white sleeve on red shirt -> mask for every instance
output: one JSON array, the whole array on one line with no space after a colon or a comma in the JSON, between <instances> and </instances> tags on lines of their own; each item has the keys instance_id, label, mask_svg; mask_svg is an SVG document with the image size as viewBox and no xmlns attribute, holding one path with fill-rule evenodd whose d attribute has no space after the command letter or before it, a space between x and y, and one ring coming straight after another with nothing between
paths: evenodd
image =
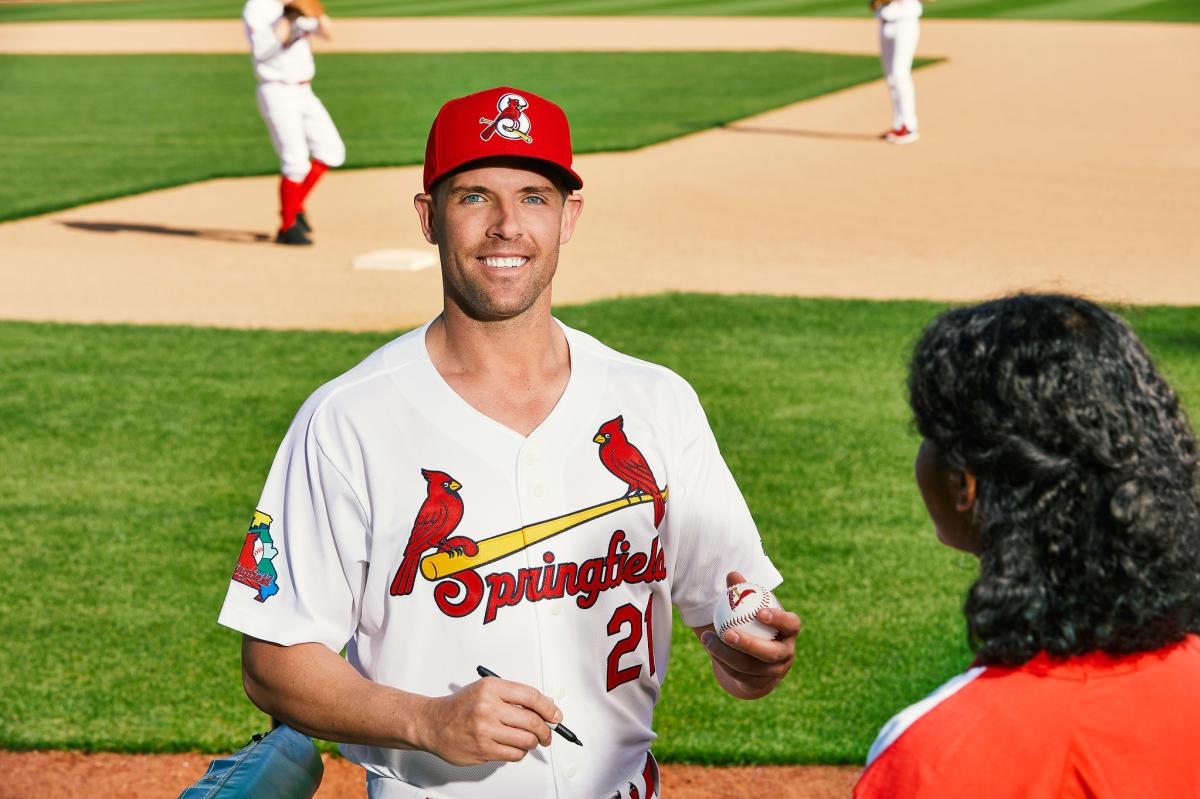
<instances>
[{"instance_id":1,"label":"white sleeve on red shirt","mask_svg":"<svg viewBox=\"0 0 1200 799\"><path fill-rule=\"evenodd\" d=\"M868 767L913 724L941 703L956 693L984 672L985 667L974 667L946 682L922 700L906 708L897 714L884 725L870 749L866 761Z\"/></svg>"}]
</instances>

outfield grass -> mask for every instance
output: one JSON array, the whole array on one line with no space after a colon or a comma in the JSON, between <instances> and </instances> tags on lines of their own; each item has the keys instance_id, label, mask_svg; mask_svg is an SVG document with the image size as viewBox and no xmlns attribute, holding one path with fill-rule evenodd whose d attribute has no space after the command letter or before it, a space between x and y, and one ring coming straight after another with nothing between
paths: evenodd
<instances>
[{"instance_id":1,"label":"outfield grass","mask_svg":"<svg viewBox=\"0 0 1200 799\"><path fill-rule=\"evenodd\" d=\"M357 362L389 335L0 323L0 548L0 748L83 748L126 751L229 750L266 724L241 693L237 634L216 626L215 618L270 460L294 411L313 388ZM883 720L969 664L959 604L974 562L937 544L910 476L915 445L902 388L907 352L920 329L940 305L676 295L595 303L558 310L560 317L624 351L669 365L693 382L786 582L778 593L805 621L793 674L773 697L754 704L726 698L710 681L703 653L689 630L676 626L671 669L657 717L657 753L666 760L711 763L784 762L859 762ZM1200 307L1133 311L1132 320L1191 408L1200 402Z\"/></svg>"},{"instance_id":2,"label":"outfield grass","mask_svg":"<svg viewBox=\"0 0 1200 799\"><path fill-rule=\"evenodd\" d=\"M444 100L497 85L515 85L559 101L571 119L575 153L634 149L879 78L877 57L785 52L758 52L459 54L327 54L318 56L318 90L347 142L349 168L420 164L429 125ZM247 55L0 56L0 209L0 221L108 198L218 177L277 173L278 162L255 103L255 82Z\"/></svg>"},{"instance_id":3,"label":"outfield grass","mask_svg":"<svg viewBox=\"0 0 1200 799\"><path fill-rule=\"evenodd\" d=\"M325 5L333 16L497 16L654 15L855 17L869 15L864 0L514 0L409 0L328 0ZM928 16L960 18L1065 19L1096 20L1200 21L1200 5L1194 0L939 0L926 6ZM242 4L233 0L120 0L116 2L99 2L0 6L0 22L69 19L172 19L237 18Z\"/></svg>"}]
</instances>

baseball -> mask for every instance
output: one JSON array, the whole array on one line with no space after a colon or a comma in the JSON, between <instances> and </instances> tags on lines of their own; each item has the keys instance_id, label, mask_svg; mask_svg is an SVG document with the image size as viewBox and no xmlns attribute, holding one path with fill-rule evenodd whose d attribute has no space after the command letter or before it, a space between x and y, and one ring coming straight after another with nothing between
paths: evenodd
<instances>
[{"instance_id":1,"label":"baseball","mask_svg":"<svg viewBox=\"0 0 1200 799\"><path fill-rule=\"evenodd\" d=\"M757 621L756 616L761 609L782 607L771 591L755 583L743 582L729 587L714 606L713 621L717 633L723 640L727 631L732 630L759 638L770 640L778 638L779 632L776 628Z\"/></svg>"}]
</instances>

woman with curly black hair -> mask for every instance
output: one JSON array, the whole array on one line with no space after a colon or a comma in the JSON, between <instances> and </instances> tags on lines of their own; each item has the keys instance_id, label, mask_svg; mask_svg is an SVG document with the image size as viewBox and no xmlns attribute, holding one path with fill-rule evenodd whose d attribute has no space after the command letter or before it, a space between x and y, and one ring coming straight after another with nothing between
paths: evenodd
<instances>
[{"instance_id":1,"label":"woman with curly black hair","mask_svg":"<svg viewBox=\"0 0 1200 799\"><path fill-rule=\"evenodd\" d=\"M1085 299L1054 295L1021 295L945 312L926 329L913 354L909 379L910 401L922 442L915 463L916 480L941 542L979 556L980 575L965 599L968 633L977 654L976 665L888 722L873 746L855 797L970 797L974 799L1045 797L1200 797L1200 544L1197 441L1177 398L1126 323Z\"/></svg>"}]
</instances>

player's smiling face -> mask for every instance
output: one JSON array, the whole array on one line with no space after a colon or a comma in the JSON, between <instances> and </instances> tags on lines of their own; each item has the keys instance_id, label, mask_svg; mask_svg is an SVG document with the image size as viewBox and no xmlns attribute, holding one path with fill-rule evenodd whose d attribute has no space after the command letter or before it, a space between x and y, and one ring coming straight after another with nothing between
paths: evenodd
<instances>
[{"instance_id":1,"label":"player's smiling face","mask_svg":"<svg viewBox=\"0 0 1200 799\"><path fill-rule=\"evenodd\" d=\"M416 204L426 239L439 246L445 297L469 317L485 320L515 318L540 302L549 310L551 281L556 270L560 246L570 239L583 202L577 195L562 196L554 181L541 173L522 168L522 162L506 162L452 174L435 188L435 196L417 195Z\"/></svg>"}]
</instances>

